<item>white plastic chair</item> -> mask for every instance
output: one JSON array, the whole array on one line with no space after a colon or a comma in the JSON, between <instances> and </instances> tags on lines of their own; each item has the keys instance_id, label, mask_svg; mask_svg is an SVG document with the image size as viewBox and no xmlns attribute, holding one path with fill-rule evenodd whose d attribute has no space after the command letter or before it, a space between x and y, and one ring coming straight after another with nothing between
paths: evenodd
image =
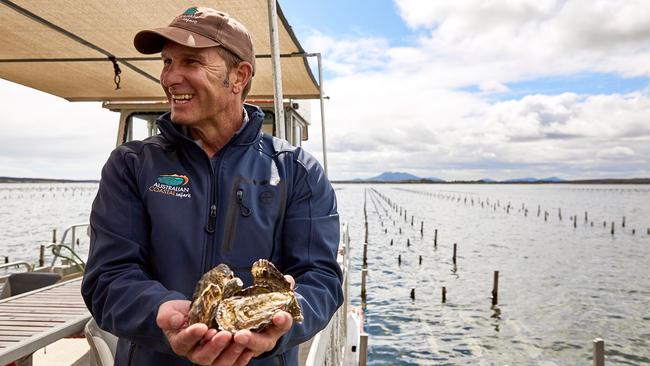
<instances>
[{"instance_id":1,"label":"white plastic chair","mask_svg":"<svg viewBox=\"0 0 650 366\"><path fill-rule=\"evenodd\" d=\"M90 346L91 350L90 354L91 358L91 365L108 366L114 365L114 361L118 338L112 334L100 328L93 318L85 324L84 331L85 336Z\"/></svg>"}]
</instances>

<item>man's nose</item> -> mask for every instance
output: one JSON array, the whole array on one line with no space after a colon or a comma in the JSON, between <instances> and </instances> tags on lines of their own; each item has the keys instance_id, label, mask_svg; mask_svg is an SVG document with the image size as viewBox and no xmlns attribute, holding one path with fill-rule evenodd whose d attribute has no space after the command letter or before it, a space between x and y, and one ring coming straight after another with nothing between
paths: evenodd
<instances>
[{"instance_id":1,"label":"man's nose","mask_svg":"<svg viewBox=\"0 0 650 366\"><path fill-rule=\"evenodd\" d=\"M161 84L164 88L168 88L172 86L180 83L183 79L182 74L178 68L172 63L165 67L161 73Z\"/></svg>"}]
</instances>

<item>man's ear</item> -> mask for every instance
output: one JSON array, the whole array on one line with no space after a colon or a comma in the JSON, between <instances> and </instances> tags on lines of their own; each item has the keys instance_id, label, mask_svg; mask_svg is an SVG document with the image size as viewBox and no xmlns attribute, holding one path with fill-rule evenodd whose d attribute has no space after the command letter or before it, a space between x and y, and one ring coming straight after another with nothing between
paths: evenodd
<instances>
[{"instance_id":1,"label":"man's ear","mask_svg":"<svg viewBox=\"0 0 650 366\"><path fill-rule=\"evenodd\" d=\"M241 93L252 77L252 73L253 69L251 64L246 61L241 61L234 70L234 76L235 78L233 84L233 89L232 89L235 94Z\"/></svg>"}]
</instances>

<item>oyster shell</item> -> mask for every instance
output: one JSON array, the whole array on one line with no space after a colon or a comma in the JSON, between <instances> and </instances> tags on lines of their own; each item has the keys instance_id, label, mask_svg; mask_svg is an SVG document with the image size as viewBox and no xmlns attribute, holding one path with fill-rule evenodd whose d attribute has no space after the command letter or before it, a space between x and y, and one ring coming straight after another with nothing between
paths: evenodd
<instances>
[{"instance_id":1,"label":"oyster shell","mask_svg":"<svg viewBox=\"0 0 650 366\"><path fill-rule=\"evenodd\" d=\"M229 283L235 278L233 273L228 266L224 264L220 264L203 275L197 283L188 315L188 322L190 325L196 323L203 323L209 326L213 326L214 315L218 305L222 300L227 283L231 285L228 288L228 292L232 293L233 284ZM242 281L238 279L240 284Z\"/></svg>"},{"instance_id":2,"label":"oyster shell","mask_svg":"<svg viewBox=\"0 0 650 366\"><path fill-rule=\"evenodd\" d=\"M261 330L269 326L272 322L273 316L279 311L286 311L290 313L295 321L299 322L303 320L301 309L289 282L285 279L281 272L269 261L261 259L253 264L251 271L253 278L253 285L242 290L242 281L233 275L232 271L224 264L219 265L205 274L197 284L189 314L189 324L200 322L204 323L211 327L234 332L244 329Z\"/></svg>"},{"instance_id":3,"label":"oyster shell","mask_svg":"<svg viewBox=\"0 0 650 366\"><path fill-rule=\"evenodd\" d=\"M217 309L216 320L220 328L232 332L244 329L255 330L262 330L271 324L273 316L279 311L288 311L296 322L301 322L303 319L300 307L294 293L291 289L291 285L277 268L269 260L260 259L253 264L251 271L253 278L253 285L242 290L234 296L222 300Z\"/></svg>"}]
</instances>

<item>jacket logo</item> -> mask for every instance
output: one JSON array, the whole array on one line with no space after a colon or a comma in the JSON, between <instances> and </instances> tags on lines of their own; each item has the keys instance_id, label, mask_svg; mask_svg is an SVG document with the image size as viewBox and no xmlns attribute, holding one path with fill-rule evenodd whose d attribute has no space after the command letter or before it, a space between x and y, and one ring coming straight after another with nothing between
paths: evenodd
<instances>
[{"instance_id":1,"label":"jacket logo","mask_svg":"<svg viewBox=\"0 0 650 366\"><path fill-rule=\"evenodd\" d=\"M183 175L173 174L169 174L171 175L160 175L158 178L158 182L165 185L176 186L183 186L189 183L189 178L187 176Z\"/></svg>"},{"instance_id":2,"label":"jacket logo","mask_svg":"<svg viewBox=\"0 0 650 366\"><path fill-rule=\"evenodd\" d=\"M174 174L159 175L156 182L148 188L149 191L179 198L191 198L190 187L188 186L189 178L184 175Z\"/></svg>"}]
</instances>

